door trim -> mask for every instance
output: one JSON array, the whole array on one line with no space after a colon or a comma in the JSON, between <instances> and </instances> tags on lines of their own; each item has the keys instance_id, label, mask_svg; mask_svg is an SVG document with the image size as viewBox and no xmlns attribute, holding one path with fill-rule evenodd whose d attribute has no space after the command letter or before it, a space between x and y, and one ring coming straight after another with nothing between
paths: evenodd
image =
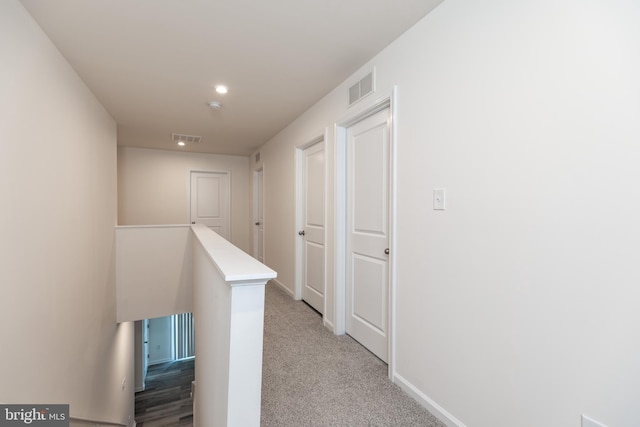
<instances>
[{"instance_id":1,"label":"door trim","mask_svg":"<svg viewBox=\"0 0 640 427\"><path fill-rule=\"evenodd\" d=\"M303 278L304 248L303 241L298 236L298 231L302 229L304 220L303 191L304 184L303 179L303 172L304 150L317 144L323 144L323 150L326 158L328 129L325 129L324 134L315 138L309 142L296 146L295 159L295 220L293 234L295 241L295 281L293 298L296 300L302 300L303 292L304 276ZM323 320L327 311L327 261L327 226L326 222L327 214L327 162L325 159L324 166L324 186L325 190L324 199L324 210L323 215L325 220L324 233L324 272L323 291L324 295L323 302Z\"/></svg>"},{"instance_id":2,"label":"door trim","mask_svg":"<svg viewBox=\"0 0 640 427\"><path fill-rule=\"evenodd\" d=\"M388 317L389 321L388 354L388 376L393 381L395 370L396 348L396 245L397 180L397 86L391 92L377 99L372 103L347 115L335 124L335 133L336 149L334 155L336 174L334 193L335 200L334 235L335 248L334 257L335 273L334 280L335 285L334 300L334 334L346 334L346 243L347 207L347 165L346 161L347 143L347 128L356 123L387 108L389 109L390 125L389 206L389 298Z\"/></svg>"},{"instance_id":3,"label":"door trim","mask_svg":"<svg viewBox=\"0 0 640 427\"><path fill-rule=\"evenodd\" d=\"M263 220L263 234L262 245L263 261L264 263L265 254L264 223L266 222L265 218L264 199L265 201L264 188L264 164L252 170L253 205L252 225L253 233L253 257L259 260L259 240L258 236L259 232L259 226L254 225L259 219L259 211L262 207ZM262 172L262 188L260 189L262 196L262 206L258 206L259 202L258 174Z\"/></svg>"}]
</instances>

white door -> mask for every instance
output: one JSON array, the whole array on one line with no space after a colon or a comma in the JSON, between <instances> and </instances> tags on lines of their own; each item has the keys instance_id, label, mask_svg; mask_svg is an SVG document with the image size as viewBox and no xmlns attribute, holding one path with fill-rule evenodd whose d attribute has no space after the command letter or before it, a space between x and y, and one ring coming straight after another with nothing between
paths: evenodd
<instances>
[{"instance_id":1,"label":"white door","mask_svg":"<svg viewBox=\"0 0 640 427\"><path fill-rule=\"evenodd\" d=\"M228 173L209 172L191 172L191 186L190 190L191 198L191 204L190 215L192 224L199 223L205 224L214 231L228 240L230 239L230 215L229 196L230 192L229 183L229 177Z\"/></svg>"},{"instance_id":2,"label":"white door","mask_svg":"<svg viewBox=\"0 0 640 427\"><path fill-rule=\"evenodd\" d=\"M263 169L254 171L254 258L258 259L260 262L264 263L264 225L263 202Z\"/></svg>"},{"instance_id":3,"label":"white door","mask_svg":"<svg viewBox=\"0 0 640 427\"><path fill-rule=\"evenodd\" d=\"M384 361L388 361L389 273L388 259L389 237L389 185L390 153L389 110L385 109L356 123L347 129L347 177L346 296L346 332Z\"/></svg>"},{"instance_id":4,"label":"white door","mask_svg":"<svg viewBox=\"0 0 640 427\"><path fill-rule=\"evenodd\" d=\"M303 186L302 197L303 227L299 234L303 240L303 255L302 276L303 280L302 299L319 312L324 313L324 270L325 208L324 204L325 192L324 172L325 168L324 150L323 141L303 150L302 163L302 180Z\"/></svg>"}]
</instances>

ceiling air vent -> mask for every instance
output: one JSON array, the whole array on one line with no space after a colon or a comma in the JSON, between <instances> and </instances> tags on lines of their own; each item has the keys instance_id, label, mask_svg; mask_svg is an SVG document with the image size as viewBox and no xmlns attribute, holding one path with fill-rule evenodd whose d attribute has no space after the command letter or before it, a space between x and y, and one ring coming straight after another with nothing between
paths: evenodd
<instances>
[{"instance_id":1,"label":"ceiling air vent","mask_svg":"<svg viewBox=\"0 0 640 427\"><path fill-rule=\"evenodd\" d=\"M176 143L181 141L187 143L200 143L202 138L201 136L188 135L172 133L172 140Z\"/></svg>"},{"instance_id":2,"label":"ceiling air vent","mask_svg":"<svg viewBox=\"0 0 640 427\"><path fill-rule=\"evenodd\" d=\"M375 90L374 74L374 70L371 71L361 79L351 86L348 90L348 96L349 106L351 106L366 96L374 92Z\"/></svg>"}]
</instances>

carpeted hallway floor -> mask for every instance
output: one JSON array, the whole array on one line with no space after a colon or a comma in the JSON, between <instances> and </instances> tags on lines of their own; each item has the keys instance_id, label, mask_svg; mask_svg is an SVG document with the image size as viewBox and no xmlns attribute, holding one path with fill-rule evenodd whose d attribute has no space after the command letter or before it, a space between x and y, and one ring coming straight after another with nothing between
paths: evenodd
<instances>
[{"instance_id":1,"label":"carpeted hallway floor","mask_svg":"<svg viewBox=\"0 0 640 427\"><path fill-rule=\"evenodd\" d=\"M261 424L265 427L349 426L413 426L444 427L444 425L396 386L388 380L386 365L349 336L336 336L323 327L320 315L302 302L293 300L273 284L268 284L266 291ZM192 402L189 395L193 375L193 359L152 366L147 381L147 390L136 394L136 419L141 427L162 427L183 426L192 425Z\"/></svg>"},{"instance_id":2,"label":"carpeted hallway floor","mask_svg":"<svg viewBox=\"0 0 640 427\"><path fill-rule=\"evenodd\" d=\"M268 284L266 295L261 424L266 427L287 426L417 426L441 427L445 426L388 379L386 365L349 336L336 336L324 327L320 315L302 302L294 301L273 284Z\"/></svg>"}]
</instances>

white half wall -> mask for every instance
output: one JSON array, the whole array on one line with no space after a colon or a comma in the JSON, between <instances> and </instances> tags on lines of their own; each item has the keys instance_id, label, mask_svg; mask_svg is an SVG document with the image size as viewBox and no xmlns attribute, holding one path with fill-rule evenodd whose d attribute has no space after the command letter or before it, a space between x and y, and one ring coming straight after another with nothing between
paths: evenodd
<instances>
[{"instance_id":1,"label":"white half wall","mask_svg":"<svg viewBox=\"0 0 640 427\"><path fill-rule=\"evenodd\" d=\"M264 305L265 285L268 280L276 277L276 272L270 269L234 246L203 224L192 225L193 240L195 350L196 354L195 365L194 426L214 426L247 427L260 425L262 370Z\"/></svg>"},{"instance_id":2,"label":"white half wall","mask_svg":"<svg viewBox=\"0 0 640 427\"><path fill-rule=\"evenodd\" d=\"M191 230L189 225L167 226L120 226L116 228L116 260L117 316L118 322L155 318L193 311L192 257Z\"/></svg>"},{"instance_id":3,"label":"white half wall","mask_svg":"<svg viewBox=\"0 0 640 427\"><path fill-rule=\"evenodd\" d=\"M451 416L447 421L477 427L578 426L582 412L609 426L636 426L640 417L640 330L638 248L640 237L640 125L640 3L633 1L559 0L447 0L259 150L265 166L266 261L279 272L280 284L294 290L295 147L313 140L352 113L346 106L347 88L375 66L377 92L352 109L363 109L397 86L397 274L396 375L418 400ZM326 143L329 177L328 218L334 218L335 137L330 133ZM432 189L446 188L446 211L432 210ZM334 298L333 243L329 243L327 299ZM328 306L327 317L332 320L336 312ZM331 236L335 235L331 219L327 225Z\"/></svg>"},{"instance_id":4,"label":"white half wall","mask_svg":"<svg viewBox=\"0 0 640 427\"><path fill-rule=\"evenodd\" d=\"M69 403L72 416L126 423L134 417L133 324L116 324L114 227L117 217L116 123L17 0L0 1L0 141L0 296L0 334L3 348L0 354L0 403Z\"/></svg>"},{"instance_id":5,"label":"white half wall","mask_svg":"<svg viewBox=\"0 0 640 427\"><path fill-rule=\"evenodd\" d=\"M126 147L120 146L118 150L118 193L119 225L130 225L189 224L190 196L190 171L214 171L230 173L231 195L231 242L246 252L251 254L251 228L249 158L241 156L217 155Z\"/></svg>"}]
</instances>

